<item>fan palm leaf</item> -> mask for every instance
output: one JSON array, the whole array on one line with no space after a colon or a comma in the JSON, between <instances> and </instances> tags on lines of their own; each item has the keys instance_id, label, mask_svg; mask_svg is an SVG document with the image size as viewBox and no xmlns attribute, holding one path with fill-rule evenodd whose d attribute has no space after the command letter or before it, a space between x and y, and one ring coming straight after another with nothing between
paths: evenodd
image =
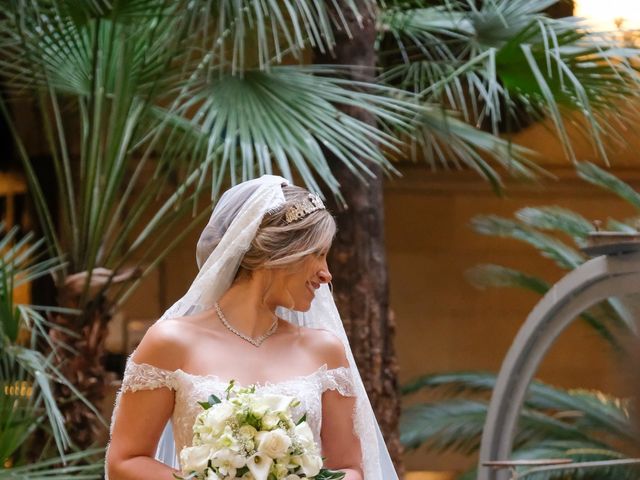
<instances>
[{"instance_id":1,"label":"fan palm leaf","mask_svg":"<svg viewBox=\"0 0 640 480\"><path fill-rule=\"evenodd\" d=\"M411 158L424 160L434 169L439 167L448 168L451 164L458 168L470 168L490 183L496 192L500 192L502 188L501 171L509 173L512 177L533 179L546 172L536 165L532 159L535 155L532 151L480 130L459 119L456 113L434 106L426 106L417 118L417 127L410 143Z\"/></svg>"},{"instance_id":2,"label":"fan palm leaf","mask_svg":"<svg viewBox=\"0 0 640 480\"><path fill-rule=\"evenodd\" d=\"M62 232L55 231L53 216L29 164L28 151L14 125L13 130L53 254L69 253L69 268L58 274L58 285L69 272L90 271L97 266L110 267L114 279L121 267L134 258L157 264L174 244L170 226L190 210L206 212L196 206L207 172L211 172L211 196L215 197L223 179L230 175L232 183L275 170L289 178L299 174L310 189L319 190L318 177L338 195L339 187L326 161L324 149L336 155L357 175L368 175L367 161L393 169L380 150L396 151L398 142L383 130L375 128L340 110L339 106L367 111L385 124L409 131L420 108L403 93L387 87L345 79L344 73L333 67L284 66L249 70L238 76L219 64L214 71L210 54L198 52L196 37L205 33L187 33L193 11L168 14L165 6L136 17L136 5L116 5L108 11L77 11L78 3L52 2L45 7L17 2L2 23L3 43L7 47L5 80L14 93L35 91L62 198ZM70 113L77 113L81 142L78 151L71 147L70 132L78 127ZM164 191L173 187L175 175L185 179L173 195L162 201ZM11 122L11 105L1 104L6 118ZM176 66L177 53L187 59ZM202 217L195 217L189 225L196 226ZM189 44L194 51L181 52ZM119 289L123 296L131 289ZM64 237L70 245L62 247Z\"/></svg>"},{"instance_id":3,"label":"fan palm leaf","mask_svg":"<svg viewBox=\"0 0 640 480\"><path fill-rule=\"evenodd\" d=\"M576 160L566 128L567 118L577 117L584 133L593 139L594 147L603 158L607 158L604 139L624 142L608 113L626 98L637 95L638 75L630 62L639 52L622 48L602 35L591 34L587 26L574 19L550 20L543 11L557 1L497 0L483 3L480 9L468 1L447 1L441 6L416 5L413 9L390 7L382 13L383 34L393 38L401 55L389 51L388 58L402 58L401 62L390 60L381 79L421 93L425 99L443 103L461 111L468 122L489 124L495 132L518 121L519 111L524 110L533 118L549 115L563 144L567 157Z\"/></svg>"}]
</instances>

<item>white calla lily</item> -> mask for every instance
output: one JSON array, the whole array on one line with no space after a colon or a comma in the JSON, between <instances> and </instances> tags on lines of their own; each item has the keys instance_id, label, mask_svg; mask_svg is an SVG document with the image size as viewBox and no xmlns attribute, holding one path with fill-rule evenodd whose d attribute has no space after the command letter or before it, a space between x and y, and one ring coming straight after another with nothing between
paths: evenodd
<instances>
[{"instance_id":1,"label":"white calla lily","mask_svg":"<svg viewBox=\"0 0 640 480\"><path fill-rule=\"evenodd\" d=\"M269 473L273 460L269 457L260 453L256 453L248 459L247 466L255 479L256 480L267 480Z\"/></svg>"}]
</instances>

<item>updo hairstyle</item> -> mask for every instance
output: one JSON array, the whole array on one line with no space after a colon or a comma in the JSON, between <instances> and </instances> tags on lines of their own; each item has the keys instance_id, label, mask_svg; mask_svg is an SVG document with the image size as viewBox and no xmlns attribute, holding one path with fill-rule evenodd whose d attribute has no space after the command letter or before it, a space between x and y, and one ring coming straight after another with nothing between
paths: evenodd
<instances>
[{"instance_id":1,"label":"updo hairstyle","mask_svg":"<svg viewBox=\"0 0 640 480\"><path fill-rule=\"evenodd\" d=\"M237 277L260 268L280 268L289 266L299 261L308 255L330 247L336 232L336 225L333 216L325 209L315 210L301 219L287 224L284 217L289 208L306 200L309 195L308 191L298 186L286 185L281 188L286 200L285 204L275 212L266 214L249 248L241 262Z\"/></svg>"},{"instance_id":2,"label":"updo hairstyle","mask_svg":"<svg viewBox=\"0 0 640 480\"><path fill-rule=\"evenodd\" d=\"M289 208L306 200L309 195L308 191L300 187L283 184L282 189L286 202L275 211L266 213L248 250L245 254L239 266L236 278L240 277L260 268L280 268L290 266L308 255L330 246L336 231L335 221L326 209L317 210L294 222L287 224L284 216ZM207 225L203 231L197 244L196 257L199 269L216 247L251 193L249 190L245 199L234 203L230 210L217 220Z\"/></svg>"}]
</instances>

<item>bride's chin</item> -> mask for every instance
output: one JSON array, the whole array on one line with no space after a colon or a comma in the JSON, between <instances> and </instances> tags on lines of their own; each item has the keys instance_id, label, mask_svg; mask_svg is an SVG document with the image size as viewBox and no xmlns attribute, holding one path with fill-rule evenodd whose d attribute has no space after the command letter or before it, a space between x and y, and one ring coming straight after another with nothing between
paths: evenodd
<instances>
[{"instance_id":1,"label":"bride's chin","mask_svg":"<svg viewBox=\"0 0 640 480\"><path fill-rule=\"evenodd\" d=\"M301 305L295 305L292 307L284 307L296 312L300 312L302 313L307 312L312 309L311 308L311 302L309 302L309 303Z\"/></svg>"}]
</instances>

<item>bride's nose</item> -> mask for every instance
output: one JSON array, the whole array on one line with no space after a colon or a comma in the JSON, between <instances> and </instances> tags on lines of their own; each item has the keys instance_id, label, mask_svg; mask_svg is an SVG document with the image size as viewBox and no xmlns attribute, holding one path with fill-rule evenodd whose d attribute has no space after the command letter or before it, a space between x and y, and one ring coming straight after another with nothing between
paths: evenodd
<instances>
[{"instance_id":1,"label":"bride's nose","mask_svg":"<svg viewBox=\"0 0 640 480\"><path fill-rule=\"evenodd\" d=\"M323 283L330 283L332 279L332 276L328 269L328 268L324 269L321 269L317 274L320 282Z\"/></svg>"}]
</instances>

